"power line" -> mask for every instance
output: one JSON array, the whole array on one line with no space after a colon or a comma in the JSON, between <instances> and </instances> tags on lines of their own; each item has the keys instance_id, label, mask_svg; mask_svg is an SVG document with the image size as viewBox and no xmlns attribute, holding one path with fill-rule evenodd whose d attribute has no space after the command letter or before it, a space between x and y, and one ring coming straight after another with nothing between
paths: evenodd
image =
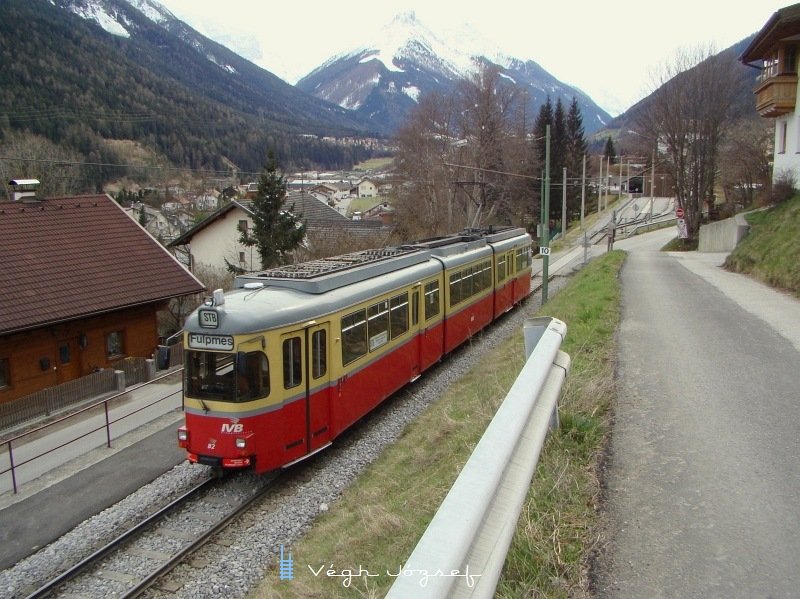
<instances>
[{"instance_id":1,"label":"power line","mask_svg":"<svg viewBox=\"0 0 800 599\"><path fill-rule=\"evenodd\" d=\"M220 177L230 176L234 172L240 175L247 175L258 176L261 172L253 172L236 169L224 170L212 170L194 169L187 167L141 165L95 162L86 162L63 160L37 159L0 156L0 160L27 162L57 166L82 166L105 167L169 171L181 171L204 175Z\"/></svg>"}]
</instances>

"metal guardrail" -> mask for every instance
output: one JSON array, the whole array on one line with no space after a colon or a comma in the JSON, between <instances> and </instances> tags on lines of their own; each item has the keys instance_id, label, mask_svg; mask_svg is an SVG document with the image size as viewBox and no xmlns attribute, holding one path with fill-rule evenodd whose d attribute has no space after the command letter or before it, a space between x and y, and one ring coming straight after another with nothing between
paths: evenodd
<instances>
[{"instance_id":1,"label":"metal guardrail","mask_svg":"<svg viewBox=\"0 0 800 599\"><path fill-rule=\"evenodd\" d=\"M523 503L528 491L548 429L557 423L557 400L570 365L570 357L559 349L567 329L566 324L554 318L546 317L527 320L524 329L527 361L487 429L387 595L387 599L441 599L447 597L493 597Z\"/></svg>"}]
</instances>

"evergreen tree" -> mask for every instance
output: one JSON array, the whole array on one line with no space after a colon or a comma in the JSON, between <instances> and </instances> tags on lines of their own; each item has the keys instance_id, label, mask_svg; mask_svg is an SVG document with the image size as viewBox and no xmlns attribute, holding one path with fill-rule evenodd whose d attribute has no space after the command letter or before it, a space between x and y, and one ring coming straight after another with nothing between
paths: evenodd
<instances>
[{"instance_id":1,"label":"evergreen tree","mask_svg":"<svg viewBox=\"0 0 800 599\"><path fill-rule=\"evenodd\" d=\"M277 164L274 154L271 150L268 154L267 164L259 179L257 194L252 203L253 217L253 227L251 231L241 231L240 242L246 246L256 246L261 260L261 268L268 269L288 263L288 254L299 246L305 236L305 225L301 215L294 215L294 205L285 210L283 206L287 193L287 186L283 176L277 173Z\"/></svg>"},{"instance_id":2,"label":"evergreen tree","mask_svg":"<svg viewBox=\"0 0 800 599\"><path fill-rule=\"evenodd\" d=\"M552 136L553 108L549 95L546 102L540 106L539 112L534 122L533 133L536 154L542 167L542 172L535 174L544 177L544 167L546 155L546 126L551 124L551 138ZM535 193L537 197L541 195L540 192L541 186L537 186ZM538 205L542 206L543 198L539 197ZM553 172L551 167L550 173L552 181ZM551 149L552 147L552 139L551 141Z\"/></svg>"},{"instance_id":3,"label":"evergreen tree","mask_svg":"<svg viewBox=\"0 0 800 599\"><path fill-rule=\"evenodd\" d=\"M609 136L606 141L604 152L604 157L610 161L610 164L616 164L615 158L616 152L612 138Z\"/></svg>"},{"instance_id":4,"label":"evergreen tree","mask_svg":"<svg viewBox=\"0 0 800 599\"><path fill-rule=\"evenodd\" d=\"M574 96L566 118L566 166L570 183L567 194L568 210L574 215L579 215L581 194L580 179L583 173L583 161L588 151L588 143L586 139L581 115L577 100Z\"/></svg>"},{"instance_id":5,"label":"evergreen tree","mask_svg":"<svg viewBox=\"0 0 800 599\"><path fill-rule=\"evenodd\" d=\"M581 171L583 157L588 153L588 143L585 137L585 132L579 107L576 98L573 97L567 117L567 153L569 157L567 166L574 174Z\"/></svg>"}]
</instances>

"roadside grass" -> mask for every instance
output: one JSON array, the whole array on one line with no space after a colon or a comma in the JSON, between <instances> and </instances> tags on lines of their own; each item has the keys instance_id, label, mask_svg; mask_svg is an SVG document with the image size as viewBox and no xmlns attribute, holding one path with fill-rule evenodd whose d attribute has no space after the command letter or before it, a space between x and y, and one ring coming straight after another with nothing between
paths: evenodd
<instances>
[{"instance_id":1,"label":"roadside grass","mask_svg":"<svg viewBox=\"0 0 800 599\"><path fill-rule=\"evenodd\" d=\"M253 598L275 598L384 597L394 580L387 572L396 572L410 554L525 362L522 331L488 353L484 360L453 385L413 423L408 426L398 441L388 448L291 549L295 566L294 580L280 582L276 564L272 566ZM549 435L528 497L525 503L497 592L499 597L568 597L583 595L588 588L588 562L597 539L596 526L600 486L595 474L609 429L610 404L614 388L614 337L619 311L617 276L625 255L617 250L592 261L538 312L542 315L554 316L567 322L568 330L562 349L571 355L571 369L560 400L561 429ZM350 569L353 578L326 575L329 567L339 573ZM367 572L378 576L358 576Z\"/></svg>"},{"instance_id":2,"label":"roadside grass","mask_svg":"<svg viewBox=\"0 0 800 599\"><path fill-rule=\"evenodd\" d=\"M800 297L800 223L800 195L767 210L749 213L745 217L752 228L726 260L725 266L731 270L750 275L769 285L792 292L795 296Z\"/></svg>"},{"instance_id":3,"label":"roadside grass","mask_svg":"<svg viewBox=\"0 0 800 599\"><path fill-rule=\"evenodd\" d=\"M677 236L662 247L661 251L670 251L674 252L687 251L696 251L699 246L699 240L697 239L691 240L683 239Z\"/></svg>"}]
</instances>

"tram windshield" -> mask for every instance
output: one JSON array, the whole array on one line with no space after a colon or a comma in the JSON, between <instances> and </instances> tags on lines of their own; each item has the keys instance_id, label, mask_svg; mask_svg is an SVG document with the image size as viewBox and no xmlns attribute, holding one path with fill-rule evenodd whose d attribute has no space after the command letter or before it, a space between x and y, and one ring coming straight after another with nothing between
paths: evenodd
<instances>
[{"instance_id":1,"label":"tram windshield","mask_svg":"<svg viewBox=\"0 0 800 599\"><path fill-rule=\"evenodd\" d=\"M268 359L262 352L241 352L237 354L196 351L187 351L185 367L185 393L192 398L232 402L242 402L267 397L270 391Z\"/></svg>"}]
</instances>

